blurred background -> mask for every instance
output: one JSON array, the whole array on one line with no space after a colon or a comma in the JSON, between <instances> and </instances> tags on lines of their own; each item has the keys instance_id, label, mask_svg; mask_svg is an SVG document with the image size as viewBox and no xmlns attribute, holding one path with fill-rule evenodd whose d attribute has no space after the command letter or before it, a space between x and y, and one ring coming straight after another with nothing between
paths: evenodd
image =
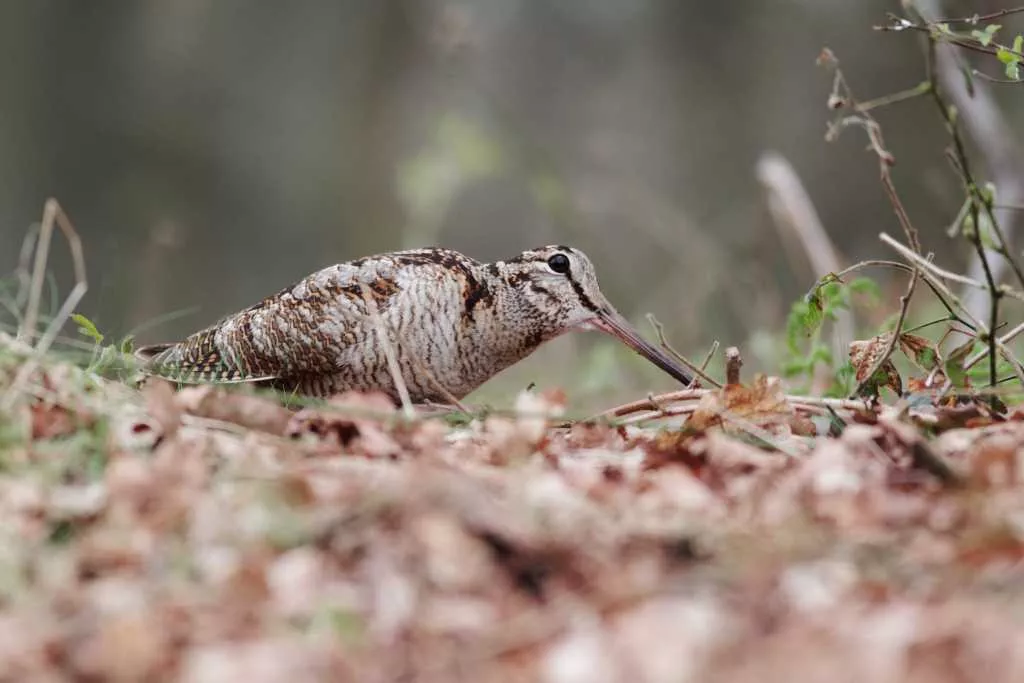
<instances>
[{"instance_id":1,"label":"blurred background","mask_svg":"<svg viewBox=\"0 0 1024 683\"><path fill-rule=\"evenodd\" d=\"M136 331L141 343L173 339L205 326L326 265L379 251L441 244L489 261L546 243L571 243L591 254L608 297L647 334L646 312L657 315L677 349L700 359L713 340L742 346L748 369L774 369L786 312L816 279L812 267L775 224L756 172L757 162L767 152L780 152L798 172L844 264L891 255L876 239L880 230L900 235L863 135L851 129L834 144L824 141L831 76L814 63L823 45L834 50L859 98L866 99L916 85L924 75L920 44L913 36L872 31L900 6L895 1L801 0L706 2L671 0L370 0L275 3L199 0L121 2L33 0L0 4L0 273L14 270L23 237L49 195L59 198L84 240L91 288L80 309L112 338ZM929 250L946 266L962 267L967 253L943 233L960 206L961 194L942 152L947 141L931 101L921 99L877 112L897 163L893 176ZM670 386L672 381L594 335L568 335L484 387L479 396L505 404L504 392L532 381L564 387L583 404ZM72 280L65 245L56 240L51 264L58 291L66 293ZM903 280L881 271L884 315L895 311ZM997 92L1008 120L1022 122L1021 97ZM949 13L987 11L1003 5L979 2L948 6Z\"/></svg>"}]
</instances>

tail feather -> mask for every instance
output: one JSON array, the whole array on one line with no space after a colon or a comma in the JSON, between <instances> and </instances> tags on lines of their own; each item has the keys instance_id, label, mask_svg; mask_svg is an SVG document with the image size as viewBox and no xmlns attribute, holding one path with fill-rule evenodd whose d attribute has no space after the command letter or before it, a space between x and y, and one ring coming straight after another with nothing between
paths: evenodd
<instances>
[{"instance_id":1,"label":"tail feather","mask_svg":"<svg viewBox=\"0 0 1024 683\"><path fill-rule=\"evenodd\" d=\"M183 383L231 383L261 381L274 378L272 377L251 376L231 358L226 357L216 343L216 328L199 332L180 342L150 345L141 347L135 353L144 363L143 373Z\"/></svg>"}]
</instances>

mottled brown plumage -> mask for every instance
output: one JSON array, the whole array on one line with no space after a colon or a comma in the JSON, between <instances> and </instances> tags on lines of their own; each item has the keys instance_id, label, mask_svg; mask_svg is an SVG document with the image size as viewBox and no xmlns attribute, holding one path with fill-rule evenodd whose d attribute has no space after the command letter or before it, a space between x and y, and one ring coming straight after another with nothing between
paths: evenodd
<instances>
[{"instance_id":1,"label":"mottled brown plumage","mask_svg":"<svg viewBox=\"0 0 1024 683\"><path fill-rule=\"evenodd\" d=\"M338 264L313 273L298 283L175 344L156 345L139 349L147 373L185 383L220 382L258 382L307 395L326 396L346 390L379 390L398 396L380 335L385 333L413 401L460 399L494 375L532 352L542 343L573 328L599 329L616 336L680 381L689 384L691 376L663 352L644 341L615 310L600 292L592 264L581 251L561 245L529 250L513 259L484 264L451 250L435 248L395 252Z\"/></svg>"}]
</instances>

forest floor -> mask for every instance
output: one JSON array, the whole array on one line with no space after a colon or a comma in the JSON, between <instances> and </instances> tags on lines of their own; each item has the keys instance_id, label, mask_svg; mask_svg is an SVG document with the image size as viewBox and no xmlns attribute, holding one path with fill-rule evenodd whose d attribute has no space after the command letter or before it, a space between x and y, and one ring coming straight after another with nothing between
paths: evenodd
<instances>
[{"instance_id":1,"label":"forest floor","mask_svg":"<svg viewBox=\"0 0 1024 683\"><path fill-rule=\"evenodd\" d=\"M49 356L34 360L14 338L0 339L0 681L542 681L574 683L717 681L1024 681L1024 412L989 413L982 402L800 403L767 378L672 396L673 411L654 401L646 410L676 413L673 419L626 424L626 419L562 424L560 395L523 393L514 412L465 419L442 415L405 415L379 396L351 395L294 411L268 396L208 387L176 389L160 382L135 389Z\"/></svg>"}]
</instances>

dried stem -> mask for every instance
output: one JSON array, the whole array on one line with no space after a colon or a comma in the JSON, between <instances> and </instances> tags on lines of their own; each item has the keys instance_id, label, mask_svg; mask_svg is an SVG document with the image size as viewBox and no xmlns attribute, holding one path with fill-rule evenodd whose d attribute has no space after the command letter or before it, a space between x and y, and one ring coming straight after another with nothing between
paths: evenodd
<instances>
[{"instance_id":1,"label":"dried stem","mask_svg":"<svg viewBox=\"0 0 1024 683\"><path fill-rule=\"evenodd\" d=\"M1024 276L1015 260L1009 256L1005 239L991 210L989 201L982 197L971 171L971 167L958 126L955 112L946 101L939 82L935 65L936 39L929 33L927 56L927 70L932 98L938 108L953 142L953 149L963 185L970 201L969 210L973 226L968 235L984 274L990 295L989 330L994 331L998 326L1000 301L1003 295L995 280L981 237L980 206L987 207L987 216L999 240L999 248L1024 285ZM989 383L993 388L998 380L997 374L996 339L994 334L988 334L986 340L989 345Z\"/></svg>"},{"instance_id":2,"label":"dried stem","mask_svg":"<svg viewBox=\"0 0 1024 683\"><path fill-rule=\"evenodd\" d=\"M364 283L360 283L363 298L370 318L375 328L387 361L390 373L402 405L404 416L408 419L414 419L415 411L412 406L408 390L393 345L381 318L377 307L368 286Z\"/></svg>"},{"instance_id":3,"label":"dried stem","mask_svg":"<svg viewBox=\"0 0 1024 683\"><path fill-rule=\"evenodd\" d=\"M736 347L728 347L725 352L726 360L726 381L727 385L736 385L740 384L740 372L743 362L739 349Z\"/></svg>"},{"instance_id":4,"label":"dried stem","mask_svg":"<svg viewBox=\"0 0 1024 683\"><path fill-rule=\"evenodd\" d=\"M81 241L73 226L56 199L51 198L46 201L36 246L36 254L32 277L29 287L29 297L18 340L30 344L35 334L42 287L54 225L59 228L68 243L72 257L75 285L33 349L32 356L23 363L0 403L0 410L11 406L24 383L38 365L38 359L47 351L70 316L88 289L83 251Z\"/></svg>"},{"instance_id":5,"label":"dried stem","mask_svg":"<svg viewBox=\"0 0 1024 683\"><path fill-rule=\"evenodd\" d=\"M720 345L719 340L713 341L702 362L700 366L701 371L705 371L707 367L714 355L717 351Z\"/></svg>"}]
</instances>

